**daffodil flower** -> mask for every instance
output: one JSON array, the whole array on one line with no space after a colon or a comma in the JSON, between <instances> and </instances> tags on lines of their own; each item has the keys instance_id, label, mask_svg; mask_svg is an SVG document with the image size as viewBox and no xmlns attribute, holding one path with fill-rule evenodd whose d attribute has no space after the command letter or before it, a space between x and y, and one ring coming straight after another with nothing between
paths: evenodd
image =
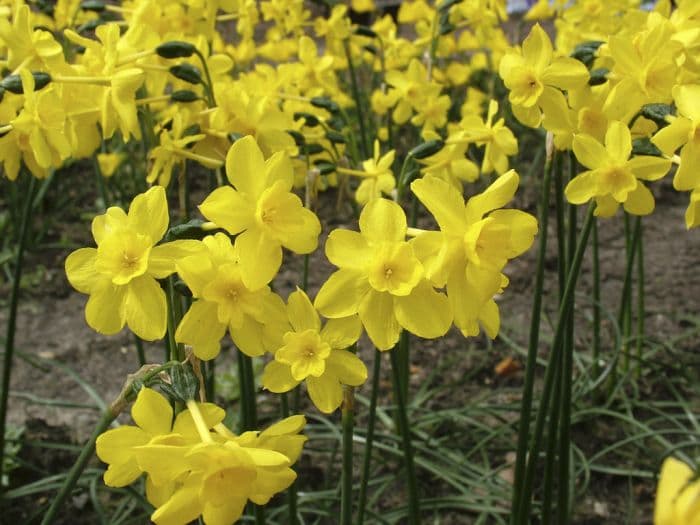
<instances>
[{"instance_id":1,"label":"daffodil flower","mask_svg":"<svg viewBox=\"0 0 700 525\"><path fill-rule=\"evenodd\" d=\"M284 321L281 325L268 324L265 330L269 332L276 332L277 346L274 351L274 360L266 365L263 376L263 386L274 393L288 392L301 382L305 382L312 401L319 410L325 413L331 413L340 406L343 398L342 385L359 386L366 381L367 371L363 362L347 348L356 342L360 335L362 327L359 318L355 315L349 317L329 320L322 329L319 316L306 294L302 290L298 289L289 296Z\"/></svg>"},{"instance_id":2,"label":"daffodil flower","mask_svg":"<svg viewBox=\"0 0 700 525\"><path fill-rule=\"evenodd\" d=\"M220 340L228 330L238 349L250 356L258 356L264 354L263 327L270 314L282 300L265 285L256 289L250 289L244 283L240 251L231 244L229 237L222 233L203 238L204 250L197 254L180 259L176 264L178 273L193 293L195 300L176 329L175 341L191 345L196 356L203 360L210 360L217 356L220 350Z\"/></svg>"},{"instance_id":3,"label":"daffodil flower","mask_svg":"<svg viewBox=\"0 0 700 525\"><path fill-rule=\"evenodd\" d=\"M680 149L680 163L673 180L674 189L681 191L690 191L700 186L700 173L697 168L700 164L700 84L675 86L673 90L674 99L678 112L678 116L670 118L670 124L663 128L652 137L652 141L665 155L672 156L679 147Z\"/></svg>"},{"instance_id":4,"label":"daffodil flower","mask_svg":"<svg viewBox=\"0 0 700 525\"><path fill-rule=\"evenodd\" d=\"M123 487L130 484L143 474L136 457L136 448L154 442L173 445L195 444L199 441L197 435L192 432L194 428L189 411L180 412L173 424L173 409L167 399L153 389L144 387L139 392L131 410L131 416L136 425L124 425L104 432L96 440L96 454L108 467L104 475L105 485L112 487ZM208 424L213 426L223 421L225 413L221 408L209 403L199 404L199 408ZM149 478L148 485L152 483Z\"/></svg>"},{"instance_id":5,"label":"daffodil flower","mask_svg":"<svg viewBox=\"0 0 700 525\"><path fill-rule=\"evenodd\" d=\"M670 160L652 156L638 156L630 158L632 147L630 129L621 121L612 121L606 133L604 146L592 137L583 134L575 135L573 142L573 150L579 162L590 169L579 174L570 181L565 190L566 199L573 204L582 204L594 198L597 204L595 215L609 217L615 214L620 203L627 212L636 215L647 215L653 211L655 204L652 192L640 181L653 181L662 178L670 168Z\"/></svg>"},{"instance_id":6,"label":"daffodil flower","mask_svg":"<svg viewBox=\"0 0 700 525\"><path fill-rule=\"evenodd\" d=\"M292 165L286 153L278 152L266 161L253 136L246 136L234 143L226 156L226 174L231 185L215 189L199 207L204 216L237 237L235 243L240 252L251 255L241 259L242 279L248 289L258 289L270 282L278 271L282 261L282 246L300 254L310 253L316 248L321 228L319 220L313 212L304 208L300 199L291 192L294 177Z\"/></svg>"},{"instance_id":7,"label":"daffodil flower","mask_svg":"<svg viewBox=\"0 0 700 525\"><path fill-rule=\"evenodd\" d=\"M324 283L315 300L316 309L326 317L336 319L358 314L369 337L379 350L388 350L397 342L402 328L423 338L435 338L444 335L450 326L453 316L447 297L434 289L431 283L425 278L423 266L415 255L412 243L406 241L407 224L405 214L399 205L386 199L375 199L365 206L359 218L360 232L338 229L331 232L325 246L326 255L331 262L340 268Z\"/></svg>"},{"instance_id":8,"label":"daffodil flower","mask_svg":"<svg viewBox=\"0 0 700 525\"><path fill-rule=\"evenodd\" d=\"M61 101L52 85L36 93L34 77L28 70L24 69L20 73L24 94L24 103L21 111L10 123L12 127L12 133L16 135L15 139L23 158L35 176L40 177L46 175L48 167L58 167L70 156L71 150L70 144L65 136L66 115L62 108ZM5 166L8 173L8 178L13 179L17 174L13 166L19 167L18 163L5 161Z\"/></svg>"},{"instance_id":9,"label":"daffodil flower","mask_svg":"<svg viewBox=\"0 0 700 525\"><path fill-rule=\"evenodd\" d=\"M156 245L166 232L169 220L167 203L164 188L157 186L134 198L127 214L119 207L110 207L105 214L95 217L92 223L92 231L98 248L81 248L70 254L65 263L66 274L71 285L82 293L89 294L85 313L87 324L100 333L109 335L119 332L126 324L136 335L145 340L161 339L166 331L167 308L165 294L156 280L164 278L175 271L175 261L179 258L194 253L200 249L200 242L183 240Z\"/></svg>"},{"instance_id":10,"label":"daffodil flower","mask_svg":"<svg viewBox=\"0 0 700 525\"><path fill-rule=\"evenodd\" d=\"M390 195L396 184L395 178L392 172L392 167L395 157L395 150L391 150L385 154L381 155L379 140L375 140L373 158L362 161L362 170L355 170L338 167L337 172L350 175L360 178L361 182L355 193L355 200L360 204L365 205L371 200L381 197L381 194Z\"/></svg>"},{"instance_id":11,"label":"daffodil flower","mask_svg":"<svg viewBox=\"0 0 700 525\"><path fill-rule=\"evenodd\" d=\"M152 441L135 449L137 463L140 469L147 472L158 495L158 501L152 501L157 508L150 519L158 525L189 523L200 516L207 525L223 525L233 523L239 519L248 500L260 505L266 504L273 495L287 488L296 478L295 472L288 467L297 459L305 438L298 435L306 421L301 415L288 418L260 433L248 432L240 436L233 435L221 422L207 418L200 403L188 400L185 413L189 414L190 428L196 429L197 443ZM173 439L177 438L179 429L173 427Z\"/></svg>"},{"instance_id":12,"label":"daffodil flower","mask_svg":"<svg viewBox=\"0 0 700 525\"><path fill-rule=\"evenodd\" d=\"M458 131L447 140L447 144L461 142L472 142L480 146L485 145L484 157L481 169L482 173L486 174L496 171L499 175L505 173L508 169L508 156L515 155L518 151L518 145L517 140L510 129L505 126L505 122L502 117L494 123L493 121L498 111L498 102L492 99L489 104L486 121L475 115L465 116L459 124Z\"/></svg>"},{"instance_id":13,"label":"daffodil flower","mask_svg":"<svg viewBox=\"0 0 700 525\"><path fill-rule=\"evenodd\" d=\"M518 120L531 127L539 126L542 116L540 100L551 96L556 89L568 90L583 86L589 78L588 70L580 61L567 57L554 57L551 41L542 28L537 23L523 42L522 53L510 52L502 58L499 67L499 73L509 91L509 99L513 107L513 111Z\"/></svg>"},{"instance_id":14,"label":"daffodil flower","mask_svg":"<svg viewBox=\"0 0 700 525\"><path fill-rule=\"evenodd\" d=\"M508 260L526 251L531 245L537 229L537 222L531 215L518 210L500 209L512 199L518 186L519 177L512 169L500 177L482 193L473 197L465 204L461 192L446 182L429 176L411 183L412 191L435 218L440 228L440 232L419 232L414 241L415 251L424 266L428 278L438 287L446 286L447 293L454 315L454 323L465 336L478 335L480 323L491 338L495 338L499 330L500 320L498 308L493 297L509 283L501 272Z\"/></svg>"}]
</instances>

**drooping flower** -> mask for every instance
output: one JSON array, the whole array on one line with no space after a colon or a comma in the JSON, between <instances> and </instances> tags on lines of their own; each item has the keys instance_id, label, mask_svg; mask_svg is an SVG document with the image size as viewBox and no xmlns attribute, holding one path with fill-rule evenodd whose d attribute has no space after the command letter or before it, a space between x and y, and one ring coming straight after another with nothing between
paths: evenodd
<instances>
[{"instance_id":1,"label":"drooping flower","mask_svg":"<svg viewBox=\"0 0 700 525\"><path fill-rule=\"evenodd\" d=\"M498 307L492 297L509 283L502 272L508 260L526 251L531 246L538 225L534 217L520 210L500 209L512 199L518 186L519 176L511 169L500 177L482 193L473 197L465 204L461 193L445 181L432 177L421 178L411 184L412 191L435 218L440 228L439 232L419 232L414 241L415 250L425 269L427 277L438 287L446 287L448 297L454 313L454 323L465 336L478 335L480 323L492 339L497 335L500 323Z\"/></svg>"}]
</instances>

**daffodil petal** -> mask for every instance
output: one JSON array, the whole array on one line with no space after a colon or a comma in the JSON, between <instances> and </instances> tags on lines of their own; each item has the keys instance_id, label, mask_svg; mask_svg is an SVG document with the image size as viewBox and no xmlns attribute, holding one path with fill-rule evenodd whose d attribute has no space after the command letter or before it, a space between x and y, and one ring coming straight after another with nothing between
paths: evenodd
<instances>
[{"instance_id":1,"label":"daffodil petal","mask_svg":"<svg viewBox=\"0 0 700 525\"><path fill-rule=\"evenodd\" d=\"M401 328L394 312L394 297L387 292L378 292L372 289L365 296L359 306L359 312L360 318L369 338L379 350L389 350L395 345L399 338Z\"/></svg>"},{"instance_id":2,"label":"daffodil petal","mask_svg":"<svg viewBox=\"0 0 700 525\"><path fill-rule=\"evenodd\" d=\"M414 334L424 338L435 338L440 337L446 333L453 321L453 313L447 296L434 290L428 281L424 280L415 287L409 295L395 298L395 311L397 320L401 326Z\"/></svg>"},{"instance_id":3,"label":"daffodil petal","mask_svg":"<svg viewBox=\"0 0 700 525\"><path fill-rule=\"evenodd\" d=\"M165 294L156 280L146 274L132 280L126 287L125 314L126 322L131 330L142 339L149 341L157 340L164 336L166 329L167 304Z\"/></svg>"}]
</instances>

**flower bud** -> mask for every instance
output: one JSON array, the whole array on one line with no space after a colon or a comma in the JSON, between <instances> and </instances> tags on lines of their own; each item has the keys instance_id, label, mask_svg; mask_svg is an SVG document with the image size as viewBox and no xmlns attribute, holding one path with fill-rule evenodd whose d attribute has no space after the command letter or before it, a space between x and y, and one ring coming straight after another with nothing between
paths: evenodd
<instances>
[{"instance_id":1,"label":"flower bud","mask_svg":"<svg viewBox=\"0 0 700 525\"><path fill-rule=\"evenodd\" d=\"M415 147L408 152L408 156L417 159L421 159L429 157L439 152L445 145L444 141L439 139L427 141Z\"/></svg>"},{"instance_id":2,"label":"flower bud","mask_svg":"<svg viewBox=\"0 0 700 525\"><path fill-rule=\"evenodd\" d=\"M13 74L3 78L0 82L0 87L7 91L16 94L23 94L23 88L21 78L19 74ZM48 73L42 72L32 72L32 76L34 77L35 87L35 92L43 88L51 82L51 77Z\"/></svg>"},{"instance_id":3,"label":"flower bud","mask_svg":"<svg viewBox=\"0 0 700 525\"><path fill-rule=\"evenodd\" d=\"M189 42L181 41L169 41L156 47L155 51L160 57L168 59L181 58L186 58L192 56L196 50L195 46Z\"/></svg>"},{"instance_id":4,"label":"flower bud","mask_svg":"<svg viewBox=\"0 0 700 525\"><path fill-rule=\"evenodd\" d=\"M191 84L201 84L202 80L201 73L198 68L191 64L187 63L184 63L176 65L169 68L170 73L177 78Z\"/></svg>"},{"instance_id":5,"label":"flower bud","mask_svg":"<svg viewBox=\"0 0 700 525\"><path fill-rule=\"evenodd\" d=\"M188 90L179 90L172 93L170 97L172 101L176 102L187 103L194 102L201 99L197 94L192 91Z\"/></svg>"}]
</instances>

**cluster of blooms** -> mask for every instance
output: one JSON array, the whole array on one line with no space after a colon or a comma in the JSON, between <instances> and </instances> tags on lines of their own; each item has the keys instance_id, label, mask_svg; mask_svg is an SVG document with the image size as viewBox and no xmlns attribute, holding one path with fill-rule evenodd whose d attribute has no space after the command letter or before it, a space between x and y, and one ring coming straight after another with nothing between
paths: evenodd
<instances>
[{"instance_id":1,"label":"cluster of blooms","mask_svg":"<svg viewBox=\"0 0 700 525\"><path fill-rule=\"evenodd\" d=\"M357 356L345 350L358 340L363 326L375 347L385 351L395 346L402 328L427 339L443 336L453 322L466 335L477 335L480 322L490 337L497 336L500 315L493 297L508 284L502 271L507 261L528 249L538 228L534 217L522 211L500 209L512 199L518 185L518 175L511 170L465 204L461 193L444 180L428 176L411 184L415 194L435 217L441 231L409 230L403 209L395 202L384 198L373 199L363 208L359 220L360 233L339 228L330 233L326 246L326 257L339 268L322 286L313 305L301 289L289 295L288 304L268 286L282 264L282 246L296 253L309 253L316 248L321 228L318 218L292 193L293 167L285 152L276 153L266 160L253 137L247 136L236 141L227 154L226 172L231 185L217 188L201 203L200 212L223 230L198 240L177 240L154 245L164 236L168 223L168 208L164 189L157 185L134 199L127 213L115 206L93 220L92 230L98 248L81 248L66 259L66 274L74 288L89 295L86 322L99 333L114 334L127 325L138 336L149 341L165 336L168 306L164 292L156 281L177 272L192 293L194 301L175 331L175 341L189 345L198 359L209 360L218 356L221 340L227 331L239 350L252 357L269 352L275 356L265 370L263 385L275 392L286 392L305 380L312 399L320 410L331 413L341 405L341 384L356 386L366 381L367 369ZM330 319L323 329L318 312Z\"/></svg>"},{"instance_id":2,"label":"cluster of blooms","mask_svg":"<svg viewBox=\"0 0 700 525\"><path fill-rule=\"evenodd\" d=\"M97 455L109 465L103 479L108 486L121 487L128 485L146 473L146 498L156 509L151 518L157 525L189 523L201 515L207 524L227 525L239 519L248 500L263 506L275 494L287 488L297 476L290 467L299 457L306 437L299 434L305 424L304 416L289 417L260 432L246 432L237 437L222 423L226 412L215 404L187 401L187 408L175 416L169 401L154 390L144 387L140 391L131 411L136 426L126 425L108 431L99 436L96 443Z\"/></svg>"},{"instance_id":3,"label":"cluster of blooms","mask_svg":"<svg viewBox=\"0 0 700 525\"><path fill-rule=\"evenodd\" d=\"M644 182L658 180L668 173L673 163L678 165L673 181L674 189L691 192L686 218L687 228L699 225L700 180L693 170L700 151L697 102L700 95L700 70L697 66L697 49L700 44L700 12L696 1L678 1L675 10L668 1L657 2L652 12L639 9L636 2L603 2L588 0L574 3L569 10L562 2L539 2L528 15L532 19L554 17L557 34L555 54L549 38L539 24L534 27L520 49L509 51L500 63L499 72L507 88L514 115L523 123L532 127L542 126L554 135L555 146L562 150L572 150L578 161L588 169L575 177L566 188L567 199L576 205L595 200L597 216L613 216L621 203L628 214L649 215L655 207L654 197ZM570 53L581 61L565 57Z\"/></svg>"}]
</instances>

